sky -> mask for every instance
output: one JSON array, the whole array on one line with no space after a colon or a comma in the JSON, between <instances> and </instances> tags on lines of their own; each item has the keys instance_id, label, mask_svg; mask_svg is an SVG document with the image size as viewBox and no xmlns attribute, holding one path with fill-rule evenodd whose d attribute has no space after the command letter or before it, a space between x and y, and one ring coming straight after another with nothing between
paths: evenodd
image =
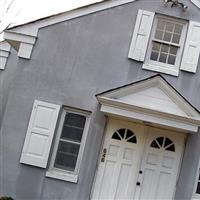
<instances>
[{"instance_id":1,"label":"sky","mask_svg":"<svg viewBox=\"0 0 200 200\"><path fill-rule=\"evenodd\" d=\"M97 2L101 1L103 0L0 0L0 33L9 25L11 26L20 24L35 20L44 17L62 12L74 9L78 7L79 7ZM2 33L0 36L0 40L2 40Z\"/></svg>"}]
</instances>

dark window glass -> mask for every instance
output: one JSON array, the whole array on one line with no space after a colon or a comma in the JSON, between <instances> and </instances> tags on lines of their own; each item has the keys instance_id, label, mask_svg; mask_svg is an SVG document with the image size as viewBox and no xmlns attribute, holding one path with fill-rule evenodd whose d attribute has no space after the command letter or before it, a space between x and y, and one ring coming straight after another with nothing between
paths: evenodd
<instances>
[{"instance_id":1,"label":"dark window glass","mask_svg":"<svg viewBox=\"0 0 200 200\"><path fill-rule=\"evenodd\" d=\"M157 141L162 148L163 145L164 137L160 137L156 138Z\"/></svg>"},{"instance_id":2,"label":"dark window glass","mask_svg":"<svg viewBox=\"0 0 200 200\"><path fill-rule=\"evenodd\" d=\"M165 31L163 40L169 42L171 41L172 33L166 32Z\"/></svg>"},{"instance_id":3,"label":"dark window glass","mask_svg":"<svg viewBox=\"0 0 200 200\"><path fill-rule=\"evenodd\" d=\"M174 32L180 34L181 34L183 26L181 25L176 24L175 27L175 28Z\"/></svg>"},{"instance_id":4,"label":"dark window glass","mask_svg":"<svg viewBox=\"0 0 200 200\"><path fill-rule=\"evenodd\" d=\"M151 144L150 146L154 148L160 148L156 141L154 140Z\"/></svg>"},{"instance_id":5,"label":"dark window glass","mask_svg":"<svg viewBox=\"0 0 200 200\"><path fill-rule=\"evenodd\" d=\"M163 35L163 31L157 30L155 34L155 38L159 40L162 40Z\"/></svg>"},{"instance_id":6,"label":"dark window glass","mask_svg":"<svg viewBox=\"0 0 200 200\"><path fill-rule=\"evenodd\" d=\"M117 132L115 132L112 137L112 139L121 140L121 139Z\"/></svg>"},{"instance_id":7,"label":"dark window glass","mask_svg":"<svg viewBox=\"0 0 200 200\"><path fill-rule=\"evenodd\" d=\"M134 134L131 130L127 130L126 139L127 139L134 135Z\"/></svg>"},{"instance_id":8,"label":"dark window glass","mask_svg":"<svg viewBox=\"0 0 200 200\"><path fill-rule=\"evenodd\" d=\"M174 24L170 23L167 22L166 25L166 31L173 32L174 26Z\"/></svg>"},{"instance_id":9,"label":"dark window glass","mask_svg":"<svg viewBox=\"0 0 200 200\"><path fill-rule=\"evenodd\" d=\"M196 193L200 194L200 182L198 182L197 186Z\"/></svg>"},{"instance_id":10,"label":"dark window glass","mask_svg":"<svg viewBox=\"0 0 200 200\"><path fill-rule=\"evenodd\" d=\"M170 55L168 57L168 62L166 63L173 65L175 64L176 56Z\"/></svg>"},{"instance_id":11,"label":"dark window glass","mask_svg":"<svg viewBox=\"0 0 200 200\"><path fill-rule=\"evenodd\" d=\"M62 130L61 137L61 138L74 141L79 142L81 142L83 132L83 128L73 127L69 127L71 126L64 125Z\"/></svg>"},{"instance_id":12,"label":"dark window glass","mask_svg":"<svg viewBox=\"0 0 200 200\"><path fill-rule=\"evenodd\" d=\"M121 129L117 131L120 135L122 139L125 137L125 129Z\"/></svg>"},{"instance_id":13,"label":"dark window glass","mask_svg":"<svg viewBox=\"0 0 200 200\"><path fill-rule=\"evenodd\" d=\"M66 113L65 118L64 124L67 125L69 125L77 127L84 128L85 122L86 121L86 117L84 116L72 113Z\"/></svg>"},{"instance_id":14,"label":"dark window glass","mask_svg":"<svg viewBox=\"0 0 200 200\"><path fill-rule=\"evenodd\" d=\"M167 151L170 151L175 152L175 148L174 144L166 148Z\"/></svg>"},{"instance_id":15,"label":"dark window glass","mask_svg":"<svg viewBox=\"0 0 200 200\"><path fill-rule=\"evenodd\" d=\"M170 54L176 55L177 53L178 47L170 46Z\"/></svg>"},{"instance_id":16,"label":"dark window glass","mask_svg":"<svg viewBox=\"0 0 200 200\"><path fill-rule=\"evenodd\" d=\"M137 143L136 136L133 137L127 140L127 142L133 143Z\"/></svg>"},{"instance_id":17,"label":"dark window glass","mask_svg":"<svg viewBox=\"0 0 200 200\"><path fill-rule=\"evenodd\" d=\"M152 50L157 51L161 50L160 49L161 44L157 42L153 42L153 45Z\"/></svg>"},{"instance_id":18,"label":"dark window glass","mask_svg":"<svg viewBox=\"0 0 200 200\"><path fill-rule=\"evenodd\" d=\"M165 138L165 142L164 147L165 147L173 143L169 138Z\"/></svg>"},{"instance_id":19,"label":"dark window glass","mask_svg":"<svg viewBox=\"0 0 200 200\"><path fill-rule=\"evenodd\" d=\"M152 51L151 54L150 59L156 61L157 61L159 53L154 51Z\"/></svg>"},{"instance_id":20,"label":"dark window glass","mask_svg":"<svg viewBox=\"0 0 200 200\"><path fill-rule=\"evenodd\" d=\"M178 44L179 44L180 39L180 35L178 34L173 34L172 42Z\"/></svg>"},{"instance_id":21,"label":"dark window glass","mask_svg":"<svg viewBox=\"0 0 200 200\"><path fill-rule=\"evenodd\" d=\"M60 141L59 144L57 152L56 159L54 165L57 168L66 169L64 170L74 171L75 168L78 155L80 146L79 144L76 144L68 142Z\"/></svg>"},{"instance_id":22,"label":"dark window glass","mask_svg":"<svg viewBox=\"0 0 200 200\"><path fill-rule=\"evenodd\" d=\"M164 53L160 53L159 62L166 63L167 58L167 54Z\"/></svg>"}]
</instances>

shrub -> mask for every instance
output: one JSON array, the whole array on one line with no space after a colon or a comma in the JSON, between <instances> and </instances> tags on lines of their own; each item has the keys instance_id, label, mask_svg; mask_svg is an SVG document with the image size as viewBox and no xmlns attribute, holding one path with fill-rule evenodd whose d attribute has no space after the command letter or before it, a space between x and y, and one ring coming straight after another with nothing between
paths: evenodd
<instances>
[{"instance_id":1,"label":"shrub","mask_svg":"<svg viewBox=\"0 0 200 200\"><path fill-rule=\"evenodd\" d=\"M4 197L0 197L0 200L15 200L11 197L5 196Z\"/></svg>"}]
</instances>

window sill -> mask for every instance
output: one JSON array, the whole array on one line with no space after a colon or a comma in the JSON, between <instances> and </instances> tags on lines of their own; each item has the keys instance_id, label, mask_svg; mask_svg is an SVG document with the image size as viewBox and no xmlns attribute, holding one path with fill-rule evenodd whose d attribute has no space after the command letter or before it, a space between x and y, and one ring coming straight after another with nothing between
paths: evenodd
<instances>
[{"instance_id":1,"label":"window sill","mask_svg":"<svg viewBox=\"0 0 200 200\"><path fill-rule=\"evenodd\" d=\"M179 72L179 69L175 69L175 67L173 68L168 68L167 66L165 67L154 64L144 63L142 67L144 69L145 69L158 72L168 74L175 76L178 76Z\"/></svg>"},{"instance_id":2,"label":"window sill","mask_svg":"<svg viewBox=\"0 0 200 200\"><path fill-rule=\"evenodd\" d=\"M46 173L46 177L53 178L65 181L71 182L73 183L77 183L78 181L78 175L66 173L63 172L55 169L51 169L53 170L48 170Z\"/></svg>"},{"instance_id":3,"label":"window sill","mask_svg":"<svg viewBox=\"0 0 200 200\"><path fill-rule=\"evenodd\" d=\"M200 200L200 194L193 194L192 198L190 199L193 200Z\"/></svg>"}]
</instances>

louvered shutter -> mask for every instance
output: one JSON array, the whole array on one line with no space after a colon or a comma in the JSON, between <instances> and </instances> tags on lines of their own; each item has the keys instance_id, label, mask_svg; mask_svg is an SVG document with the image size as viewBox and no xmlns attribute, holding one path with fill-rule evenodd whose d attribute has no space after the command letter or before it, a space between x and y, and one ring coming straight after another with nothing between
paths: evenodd
<instances>
[{"instance_id":1,"label":"louvered shutter","mask_svg":"<svg viewBox=\"0 0 200 200\"><path fill-rule=\"evenodd\" d=\"M138 13L134 30L130 47L128 57L138 61L144 61L146 52L147 51L148 43L152 27L155 13L143 10L138 10Z\"/></svg>"},{"instance_id":2,"label":"louvered shutter","mask_svg":"<svg viewBox=\"0 0 200 200\"><path fill-rule=\"evenodd\" d=\"M55 130L57 120L60 108L60 106L55 104L45 102L41 101L35 100L32 111L29 123L25 140L24 144L20 161L22 163L40 167L45 168L47 164L49 154L52 141Z\"/></svg>"},{"instance_id":3,"label":"louvered shutter","mask_svg":"<svg viewBox=\"0 0 200 200\"><path fill-rule=\"evenodd\" d=\"M198 22L190 21L189 25L188 32L187 36L184 50L183 55L182 61L180 69L186 71L195 73L197 68L198 61L200 52L200 23Z\"/></svg>"}]
</instances>

